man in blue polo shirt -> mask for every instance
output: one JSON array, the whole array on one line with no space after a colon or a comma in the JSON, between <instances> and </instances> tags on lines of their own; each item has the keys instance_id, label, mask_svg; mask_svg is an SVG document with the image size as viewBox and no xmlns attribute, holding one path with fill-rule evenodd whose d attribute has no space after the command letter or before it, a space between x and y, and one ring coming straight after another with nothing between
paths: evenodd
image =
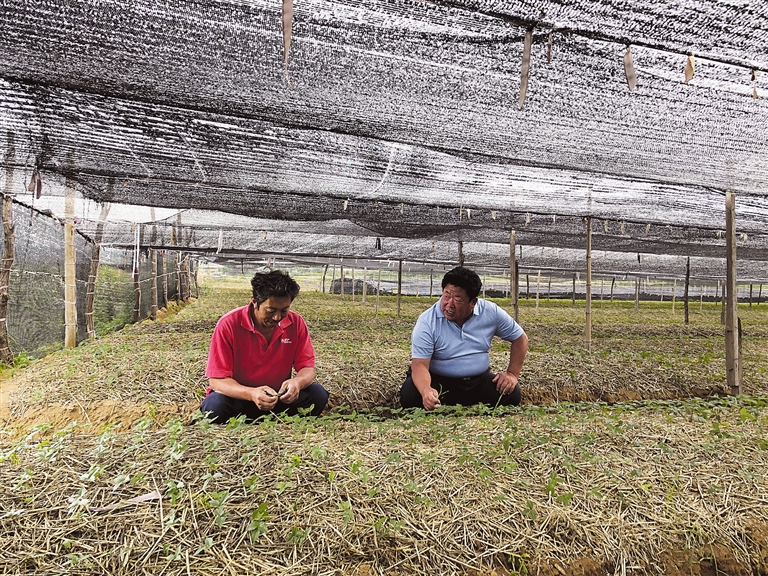
<instances>
[{"instance_id":1,"label":"man in blue polo shirt","mask_svg":"<svg viewBox=\"0 0 768 576\"><path fill-rule=\"evenodd\" d=\"M440 300L420 315L412 333L412 364L400 391L401 405L405 408L420 407L430 411L444 404L470 405L480 403L491 405L518 405L522 399L518 381L528 347L528 338L523 330L508 313L495 304L478 298L483 283L474 271L459 266L446 273L442 281L443 294ZM490 372L489 348L494 335L511 342L510 362L506 370L497 374Z\"/></svg>"}]
</instances>

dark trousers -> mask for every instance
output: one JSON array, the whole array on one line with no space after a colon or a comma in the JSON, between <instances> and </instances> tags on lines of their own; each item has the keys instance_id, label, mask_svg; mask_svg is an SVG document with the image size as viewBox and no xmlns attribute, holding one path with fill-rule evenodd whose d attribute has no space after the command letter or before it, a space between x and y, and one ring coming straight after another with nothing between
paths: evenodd
<instances>
[{"instance_id":1,"label":"dark trousers","mask_svg":"<svg viewBox=\"0 0 768 576\"><path fill-rule=\"evenodd\" d=\"M521 403L521 394L520 385L516 386L512 393L501 395L496 389L496 385L493 381L496 375L489 370L482 374L466 378L450 378L430 372L432 380L431 386L440 393L439 397L441 405L462 405L467 406L482 403L493 407L497 405L516 406ZM406 408L423 408L423 403L421 395L413 383L411 369L407 373L407 377L401 388L400 393L401 407Z\"/></svg>"},{"instance_id":2,"label":"dark trousers","mask_svg":"<svg viewBox=\"0 0 768 576\"><path fill-rule=\"evenodd\" d=\"M200 412L209 413L208 417L213 423L226 424L230 418L245 415L250 421L271 413L285 413L289 415L297 415L299 407L306 409L313 406L310 414L317 417L323 410L328 402L329 394L319 383L314 382L309 386L301 390L297 399L293 404L285 404L279 401L271 411L264 411L259 409L253 401L232 398L220 393L213 391L204 399L200 407Z\"/></svg>"}]
</instances>

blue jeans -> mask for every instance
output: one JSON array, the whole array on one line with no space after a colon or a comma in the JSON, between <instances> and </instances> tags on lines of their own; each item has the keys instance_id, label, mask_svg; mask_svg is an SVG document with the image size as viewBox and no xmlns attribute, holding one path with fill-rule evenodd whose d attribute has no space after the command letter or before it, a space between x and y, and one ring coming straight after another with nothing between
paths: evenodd
<instances>
[{"instance_id":1,"label":"blue jeans","mask_svg":"<svg viewBox=\"0 0 768 576\"><path fill-rule=\"evenodd\" d=\"M260 410L253 401L232 398L213 390L203 401L199 410L204 413L209 413L207 417L214 423L225 424L232 417L237 417L245 414L248 420L254 420L270 413L285 413L289 415L297 415L299 408L307 409L312 407L310 415L317 416L322 412L328 402L329 394L319 383L314 382L307 387L301 390L296 401L291 404L285 404L278 400L274 408L269 411Z\"/></svg>"}]
</instances>

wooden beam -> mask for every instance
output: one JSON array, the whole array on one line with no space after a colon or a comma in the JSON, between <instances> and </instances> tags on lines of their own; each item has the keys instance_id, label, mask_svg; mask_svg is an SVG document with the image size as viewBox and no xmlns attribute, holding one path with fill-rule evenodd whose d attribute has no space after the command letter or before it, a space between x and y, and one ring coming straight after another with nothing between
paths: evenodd
<instances>
[{"instance_id":1,"label":"wooden beam","mask_svg":"<svg viewBox=\"0 0 768 576\"><path fill-rule=\"evenodd\" d=\"M64 235L65 269L65 333L64 344L65 348L75 348L77 344L77 301L76 278L76 258L74 214L75 197L74 181L68 176L65 181L65 212Z\"/></svg>"},{"instance_id":2,"label":"wooden beam","mask_svg":"<svg viewBox=\"0 0 768 576\"><path fill-rule=\"evenodd\" d=\"M591 298L591 285L592 257L591 253L592 249L592 219L590 215L587 219L586 261L586 296L585 319L585 346L587 351L591 352L592 337Z\"/></svg>"},{"instance_id":3,"label":"wooden beam","mask_svg":"<svg viewBox=\"0 0 768 576\"><path fill-rule=\"evenodd\" d=\"M8 131L7 136L8 145L5 158L6 168L6 176L3 197L2 215L4 234L4 248L2 262L2 267L0 271L0 360L9 366L13 366L13 354L10 348L10 342L7 328L8 306L10 295L9 289L11 270L15 256L15 230L12 213L13 199L13 192L12 188L14 172L15 150L15 135L13 131Z\"/></svg>"},{"instance_id":4,"label":"wooden beam","mask_svg":"<svg viewBox=\"0 0 768 576\"><path fill-rule=\"evenodd\" d=\"M735 193L726 191L726 287L725 291L727 295L725 336L726 344L726 359L727 381L730 388L731 394L737 395L741 393L741 385L738 348L738 317L737 294L736 259Z\"/></svg>"}]
</instances>

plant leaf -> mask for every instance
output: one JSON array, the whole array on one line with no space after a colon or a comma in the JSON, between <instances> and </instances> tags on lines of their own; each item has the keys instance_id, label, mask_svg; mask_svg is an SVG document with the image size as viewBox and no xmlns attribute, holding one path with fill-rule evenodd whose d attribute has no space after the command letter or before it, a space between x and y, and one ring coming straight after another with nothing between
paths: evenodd
<instances>
[{"instance_id":1,"label":"plant leaf","mask_svg":"<svg viewBox=\"0 0 768 576\"><path fill-rule=\"evenodd\" d=\"M625 54L623 58L623 63L626 77L628 85L630 91L636 87L637 83L637 77L634 69L632 55L631 51L631 47L628 46Z\"/></svg>"},{"instance_id":2,"label":"plant leaf","mask_svg":"<svg viewBox=\"0 0 768 576\"><path fill-rule=\"evenodd\" d=\"M527 30L524 41L524 48L521 71L521 79L519 99L519 109L522 109L524 104L526 95L530 65L532 40L532 30Z\"/></svg>"}]
</instances>

